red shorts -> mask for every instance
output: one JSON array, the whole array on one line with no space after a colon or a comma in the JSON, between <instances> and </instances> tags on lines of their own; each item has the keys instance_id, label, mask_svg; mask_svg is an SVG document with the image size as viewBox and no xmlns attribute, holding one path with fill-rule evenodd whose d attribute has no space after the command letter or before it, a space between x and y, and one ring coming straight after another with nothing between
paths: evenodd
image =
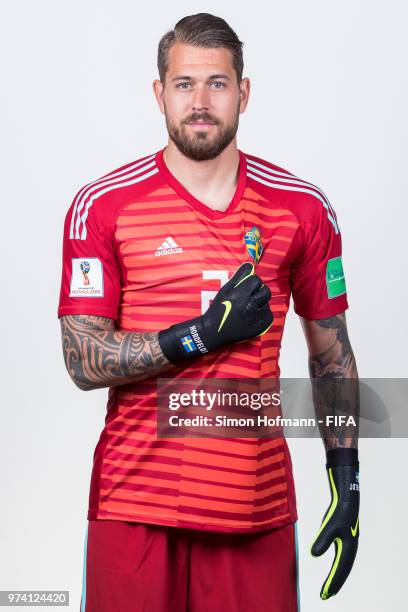
<instances>
[{"instance_id":1,"label":"red shorts","mask_svg":"<svg viewBox=\"0 0 408 612\"><path fill-rule=\"evenodd\" d=\"M110 520L90 520L88 524L85 545L83 587L80 612L298 612L297 549L296 524L261 533L249 534L219 533Z\"/></svg>"}]
</instances>

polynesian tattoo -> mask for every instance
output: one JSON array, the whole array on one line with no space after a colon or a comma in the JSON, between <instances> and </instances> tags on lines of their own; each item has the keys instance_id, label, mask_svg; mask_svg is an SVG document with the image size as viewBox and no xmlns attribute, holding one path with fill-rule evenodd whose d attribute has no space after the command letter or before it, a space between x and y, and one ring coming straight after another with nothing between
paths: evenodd
<instances>
[{"instance_id":1,"label":"polynesian tattoo","mask_svg":"<svg viewBox=\"0 0 408 612\"><path fill-rule=\"evenodd\" d=\"M172 366L161 350L157 337L159 333L153 332L145 332L141 333L120 331L115 328L115 323L112 319L93 315L67 315L60 318L63 350L65 363L70 376L78 387L85 390L128 384L150 377Z\"/></svg>"},{"instance_id":2,"label":"polynesian tattoo","mask_svg":"<svg viewBox=\"0 0 408 612\"><path fill-rule=\"evenodd\" d=\"M319 425L326 450L342 447L357 448L359 427L359 385L357 369L355 359L348 335L345 317L344 313L335 316L313 321L312 325L329 330L327 346L323 352L309 355L309 369L312 385L314 406ZM349 416L354 420L347 423ZM328 416L332 418L325 420Z\"/></svg>"}]
</instances>

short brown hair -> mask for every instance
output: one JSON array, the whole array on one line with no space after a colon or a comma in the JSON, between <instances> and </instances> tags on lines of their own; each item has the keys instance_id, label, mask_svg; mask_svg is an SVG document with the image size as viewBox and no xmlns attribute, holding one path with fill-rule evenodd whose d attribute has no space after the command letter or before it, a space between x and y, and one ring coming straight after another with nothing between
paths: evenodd
<instances>
[{"instance_id":1,"label":"short brown hair","mask_svg":"<svg viewBox=\"0 0 408 612\"><path fill-rule=\"evenodd\" d=\"M165 83L165 77L168 67L168 53L172 46L177 42L193 45L193 46L210 48L223 47L229 49L232 54L233 64L236 74L238 82L242 81L243 67L244 66L242 48L244 43L240 40L235 32L224 19L208 13L198 13L198 14L187 16L183 18L175 25L174 29L164 34L159 43L157 61L158 69L161 82Z\"/></svg>"}]
</instances>

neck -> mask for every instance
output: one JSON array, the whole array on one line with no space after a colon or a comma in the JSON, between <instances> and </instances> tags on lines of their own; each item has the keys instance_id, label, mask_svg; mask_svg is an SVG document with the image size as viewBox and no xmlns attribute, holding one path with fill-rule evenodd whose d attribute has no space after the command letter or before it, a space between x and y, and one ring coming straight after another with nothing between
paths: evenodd
<instances>
[{"instance_id":1,"label":"neck","mask_svg":"<svg viewBox=\"0 0 408 612\"><path fill-rule=\"evenodd\" d=\"M163 153L164 160L169 170L184 187L198 199L211 208L221 210L227 207L233 196L236 188L239 164L239 153L237 147L235 138L215 159L200 161L191 160L182 154L170 139Z\"/></svg>"}]
</instances>

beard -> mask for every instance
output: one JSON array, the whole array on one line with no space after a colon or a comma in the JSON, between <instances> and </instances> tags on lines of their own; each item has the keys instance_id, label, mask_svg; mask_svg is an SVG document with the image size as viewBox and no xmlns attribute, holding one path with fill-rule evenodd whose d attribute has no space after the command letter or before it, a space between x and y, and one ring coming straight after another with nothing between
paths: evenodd
<instances>
[{"instance_id":1,"label":"beard","mask_svg":"<svg viewBox=\"0 0 408 612\"><path fill-rule=\"evenodd\" d=\"M199 113L195 112L178 124L171 121L165 107L165 112L166 124L169 136L176 146L179 151L188 158L195 161L204 161L214 159L232 142L237 132L239 121L239 106L232 122L227 124L205 111ZM201 120L208 123L212 123L217 126L216 135L210 134L206 131L196 131L193 133L189 133L186 127L190 122Z\"/></svg>"}]
</instances>

